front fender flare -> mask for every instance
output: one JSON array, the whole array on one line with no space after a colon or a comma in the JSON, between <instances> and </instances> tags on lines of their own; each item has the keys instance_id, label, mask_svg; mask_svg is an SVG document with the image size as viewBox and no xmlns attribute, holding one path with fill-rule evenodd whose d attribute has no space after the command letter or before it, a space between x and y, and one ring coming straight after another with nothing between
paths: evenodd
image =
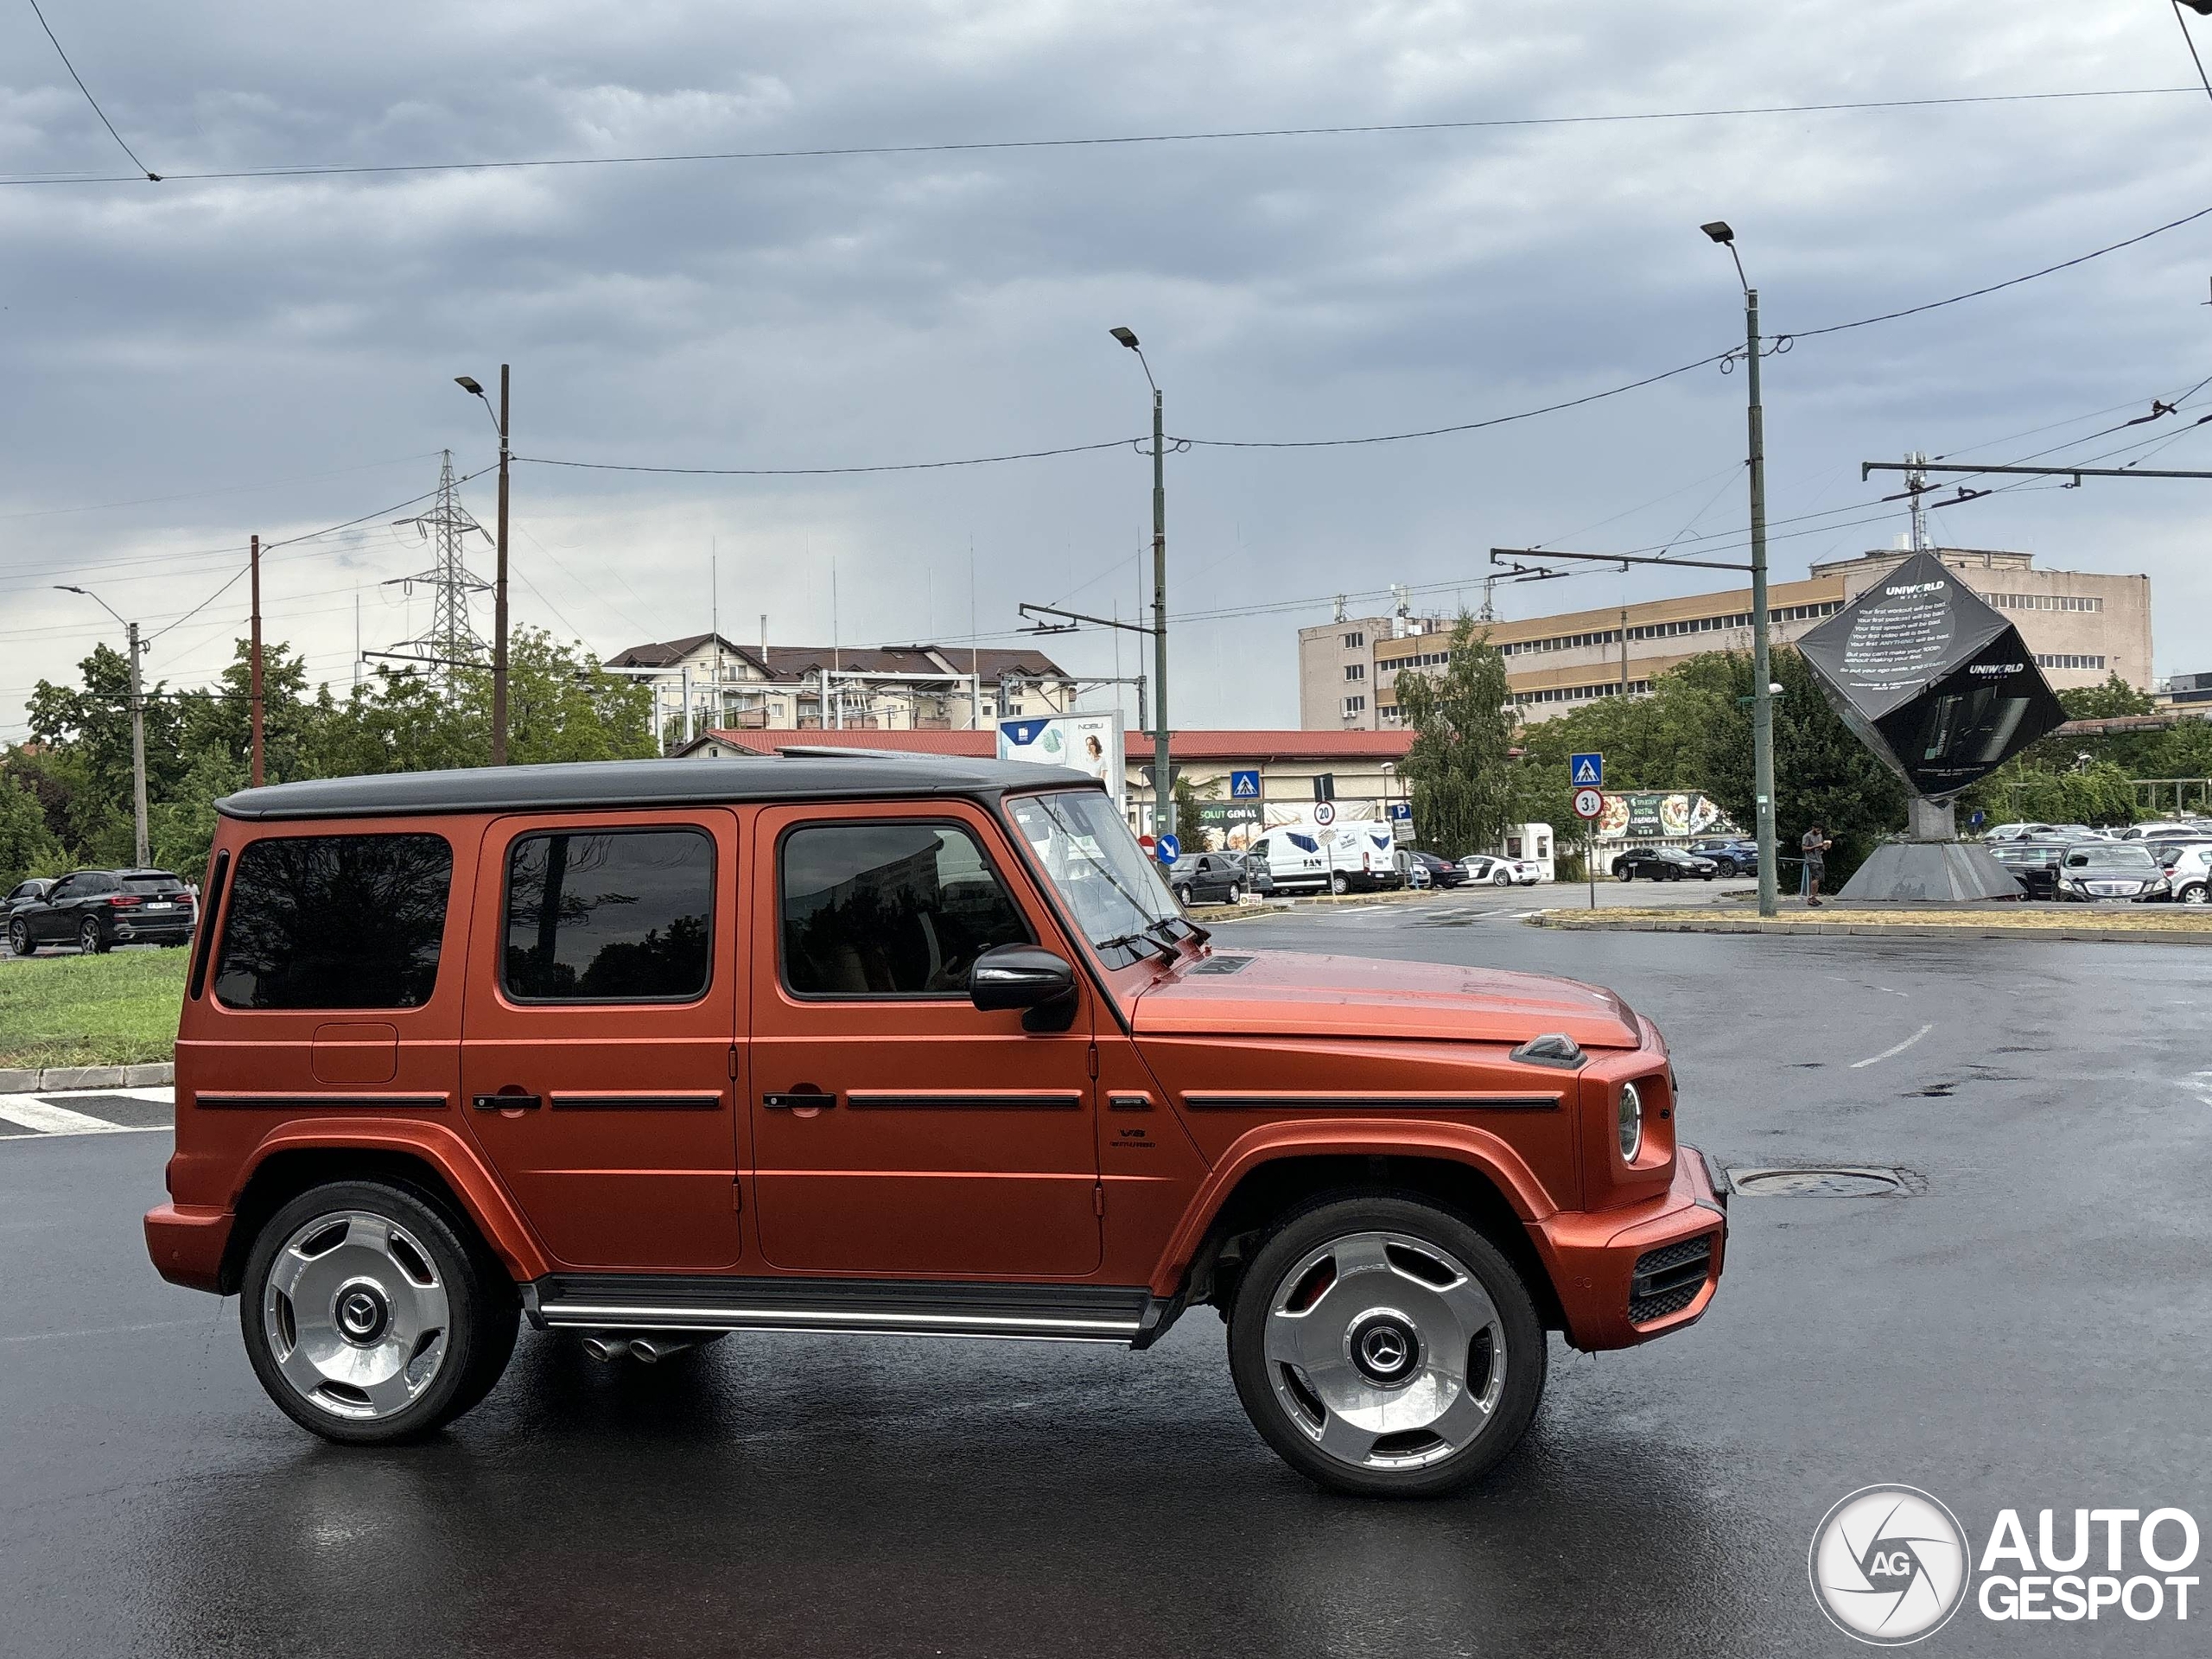
<instances>
[{"instance_id":1,"label":"front fender flare","mask_svg":"<svg viewBox=\"0 0 2212 1659\"><path fill-rule=\"evenodd\" d=\"M1548 1220L1558 1209L1518 1153L1503 1138L1471 1125L1429 1120L1364 1116L1324 1118L1260 1125L1236 1140L1214 1165L1155 1263L1149 1286L1154 1296L1173 1297L1220 1209L1243 1178L1263 1164L1306 1157L1357 1155L1431 1158L1461 1164L1491 1181L1524 1225Z\"/></svg>"}]
</instances>

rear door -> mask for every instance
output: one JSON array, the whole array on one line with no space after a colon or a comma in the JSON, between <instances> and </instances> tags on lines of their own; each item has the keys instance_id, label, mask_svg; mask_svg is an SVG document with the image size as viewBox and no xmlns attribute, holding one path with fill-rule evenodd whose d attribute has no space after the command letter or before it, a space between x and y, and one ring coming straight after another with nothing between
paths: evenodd
<instances>
[{"instance_id":1,"label":"rear door","mask_svg":"<svg viewBox=\"0 0 2212 1659\"><path fill-rule=\"evenodd\" d=\"M712 809L645 814L566 813L499 818L488 828L479 859L461 1067L467 1122L551 1255L567 1268L677 1271L728 1268L741 1261L734 1099L740 1058L736 1023L742 978L738 951L739 822L731 811Z\"/></svg>"},{"instance_id":2,"label":"rear door","mask_svg":"<svg viewBox=\"0 0 2212 1659\"><path fill-rule=\"evenodd\" d=\"M990 817L963 802L764 810L755 836L751 1111L759 1236L765 1258L779 1268L864 1277L1084 1277L1101 1263L1101 1230L1091 1036L1094 995L1080 977L1072 1023L1063 1032L1027 1030L1020 1012L977 1010L964 988L974 957L995 944L1037 942L1074 959Z\"/></svg>"}]
</instances>

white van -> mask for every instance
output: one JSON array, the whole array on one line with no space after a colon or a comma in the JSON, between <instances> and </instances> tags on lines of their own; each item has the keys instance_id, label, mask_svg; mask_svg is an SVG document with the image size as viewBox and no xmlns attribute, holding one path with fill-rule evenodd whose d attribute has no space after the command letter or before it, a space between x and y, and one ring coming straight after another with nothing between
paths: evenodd
<instances>
[{"instance_id":1,"label":"white van","mask_svg":"<svg viewBox=\"0 0 2212 1659\"><path fill-rule=\"evenodd\" d=\"M1376 820L1339 820L1325 827L1308 819L1268 828L1249 851L1266 859L1277 889L1325 889L1339 894L1356 890L1400 886L1404 879L1396 867L1395 837L1388 823Z\"/></svg>"}]
</instances>

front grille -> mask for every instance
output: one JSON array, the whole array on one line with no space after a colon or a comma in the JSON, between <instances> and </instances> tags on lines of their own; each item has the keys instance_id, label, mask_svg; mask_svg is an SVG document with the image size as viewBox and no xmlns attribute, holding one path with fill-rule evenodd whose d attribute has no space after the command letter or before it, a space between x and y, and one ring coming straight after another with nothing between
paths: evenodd
<instances>
[{"instance_id":1,"label":"front grille","mask_svg":"<svg viewBox=\"0 0 2212 1659\"><path fill-rule=\"evenodd\" d=\"M1706 1282L1711 1264L1713 1237L1708 1234L1643 1253L1635 1262L1628 1307L1630 1323L1638 1325L1648 1324L1681 1311L1695 1299Z\"/></svg>"}]
</instances>

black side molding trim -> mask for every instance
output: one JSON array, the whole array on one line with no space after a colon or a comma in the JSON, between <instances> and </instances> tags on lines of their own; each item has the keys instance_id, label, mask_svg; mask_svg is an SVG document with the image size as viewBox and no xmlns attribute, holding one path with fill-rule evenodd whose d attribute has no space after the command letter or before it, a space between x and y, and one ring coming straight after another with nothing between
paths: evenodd
<instances>
[{"instance_id":1,"label":"black side molding trim","mask_svg":"<svg viewBox=\"0 0 2212 1659\"><path fill-rule=\"evenodd\" d=\"M444 1109L450 1103L450 1096L435 1093L372 1096L243 1095L195 1092L193 1103L202 1109L252 1109L285 1111L350 1110L410 1110Z\"/></svg>"},{"instance_id":2,"label":"black side molding trim","mask_svg":"<svg viewBox=\"0 0 2212 1659\"><path fill-rule=\"evenodd\" d=\"M846 1102L852 1109L945 1110L1011 1109L1020 1110L1079 1110L1084 1098L1079 1091L1042 1093L982 1093L969 1091L912 1092L847 1090Z\"/></svg>"},{"instance_id":3,"label":"black side molding trim","mask_svg":"<svg viewBox=\"0 0 2212 1659\"><path fill-rule=\"evenodd\" d=\"M1506 1110L1517 1111L1549 1111L1560 1109L1560 1096L1550 1095L1462 1095L1448 1096L1346 1096L1289 1094L1272 1095L1185 1094L1183 1102L1193 1109L1268 1111L1295 1110L1364 1113Z\"/></svg>"},{"instance_id":4,"label":"black side molding trim","mask_svg":"<svg viewBox=\"0 0 2212 1659\"><path fill-rule=\"evenodd\" d=\"M556 1094L550 1096L549 1103L555 1110L714 1110L722 1106L724 1096L719 1093L660 1095Z\"/></svg>"}]
</instances>

